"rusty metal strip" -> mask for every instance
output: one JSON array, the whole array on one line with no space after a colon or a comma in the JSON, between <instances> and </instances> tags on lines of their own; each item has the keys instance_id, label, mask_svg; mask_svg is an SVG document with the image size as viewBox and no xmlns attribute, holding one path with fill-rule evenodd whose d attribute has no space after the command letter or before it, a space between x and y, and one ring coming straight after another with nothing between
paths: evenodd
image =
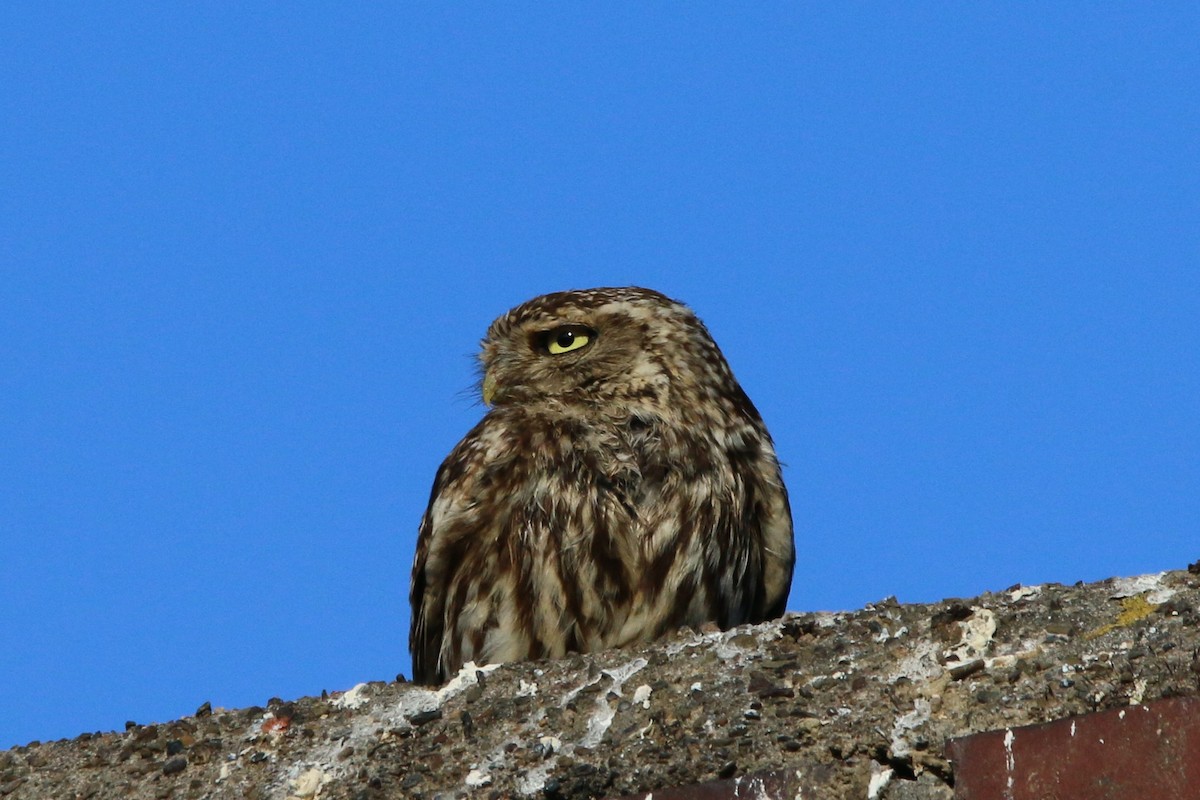
<instances>
[{"instance_id":1,"label":"rusty metal strip","mask_svg":"<svg viewBox=\"0 0 1200 800\"><path fill-rule=\"evenodd\" d=\"M949 741L946 752L955 765L955 799L962 800L1147 800L1154 798L1200 798L1200 698L1181 697L1075 717L1050 723L988 732Z\"/></svg>"}]
</instances>

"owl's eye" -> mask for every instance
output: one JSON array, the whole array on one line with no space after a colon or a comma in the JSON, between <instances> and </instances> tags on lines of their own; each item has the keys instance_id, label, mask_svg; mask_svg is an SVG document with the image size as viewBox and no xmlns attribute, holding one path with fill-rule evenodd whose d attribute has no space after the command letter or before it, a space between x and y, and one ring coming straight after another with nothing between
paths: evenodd
<instances>
[{"instance_id":1,"label":"owl's eye","mask_svg":"<svg viewBox=\"0 0 1200 800\"><path fill-rule=\"evenodd\" d=\"M566 325L542 333L542 345L549 354L556 355L581 349L589 345L595 336L595 332L585 326L577 325Z\"/></svg>"}]
</instances>

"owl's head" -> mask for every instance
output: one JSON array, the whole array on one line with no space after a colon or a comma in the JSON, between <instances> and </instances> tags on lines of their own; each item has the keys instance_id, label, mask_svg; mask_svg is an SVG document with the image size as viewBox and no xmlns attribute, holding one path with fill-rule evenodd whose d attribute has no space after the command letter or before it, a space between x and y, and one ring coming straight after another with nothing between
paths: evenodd
<instances>
[{"instance_id":1,"label":"owl's head","mask_svg":"<svg viewBox=\"0 0 1200 800\"><path fill-rule=\"evenodd\" d=\"M599 408L661 410L700 400L710 400L727 388L744 398L725 361L704 325L688 307L655 291L634 287L566 291L544 295L516 307L494 321L482 343L483 391L484 401L495 406L530 404L542 400L555 400L571 404L580 403Z\"/></svg>"}]
</instances>

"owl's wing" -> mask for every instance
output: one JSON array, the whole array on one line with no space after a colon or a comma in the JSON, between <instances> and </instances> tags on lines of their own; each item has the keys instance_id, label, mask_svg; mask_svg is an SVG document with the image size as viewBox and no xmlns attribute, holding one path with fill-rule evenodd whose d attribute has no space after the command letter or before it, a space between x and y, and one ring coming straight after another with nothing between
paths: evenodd
<instances>
[{"instance_id":1,"label":"owl's wing","mask_svg":"<svg viewBox=\"0 0 1200 800\"><path fill-rule=\"evenodd\" d=\"M487 508L494 508L494 500L479 485L489 470L488 431L494 422L488 414L459 442L439 467L432 486L428 505L420 524L411 582L410 599L412 612L409 641L413 662L414 681L423 684L439 684L447 678L446 647L447 606L452 582L463 570L478 569L483 550L482 530Z\"/></svg>"},{"instance_id":2,"label":"owl's wing","mask_svg":"<svg viewBox=\"0 0 1200 800\"><path fill-rule=\"evenodd\" d=\"M762 604L755 612L753 622L780 618L785 612L791 586L795 559L794 532L789 500L777 463L772 476L767 478L760 511L757 515L761 546L763 551Z\"/></svg>"},{"instance_id":3,"label":"owl's wing","mask_svg":"<svg viewBox=\"0 0 1200 800\"><path fill-rule=\"evenodd\" d=\"M446 542L451 533L440 529L439 519L444 519L447 509L462 506L461 489L464 475L476 472L478 451L474 445L481 423L459 443L440 466L434 480L427 508L420 523L410 588L411 618L409 644L413 660L414 681L423 684L438 684L446 678L446 669L441 656L445 634L445 611L449 584L462 554L460 549L471 545L470 539L461 535L452 537L457 541Z\"/></svg>"},{"instance_id":4,"label":"owl's wing","mask_svg":"<svg viewBox=\"0 0 1200 800\"><path fill-rule=\"evenodd\" d=\"M438 655L443 634L442 610L444 603L444 593L428 585L426 567L431 534L431 514L428 508L420 523L417 549L413 567L410 591L411 616L409 645L412 656L414 682L422 684L434 684L439 682Z\"/></svg>"},{"instance_id":5,"label":"owl's wing","mask_svg":"<svg viewBox=\"0 0 1200 800\"><path fill-rule=\"evenodd\" d=\"M731 596L741 595L744 604L737 613L741 617L728 619L728 624L757 623L781 617L785 612L791 584L795 559L793 524L788 494L772 442L760 424L736 438L744 444L727 452L745 495L733 506L741 510L736 518L723 520L726 530L715 530L712 542L725 542L743 540L748 558L740 563L741 569L725 573L737 576ZM757 413L743 393L744 403L757 418ZM719 562L724 547L712 554ZM749 593L741 594L748 587Z\"/></svg>"}]
</instances>

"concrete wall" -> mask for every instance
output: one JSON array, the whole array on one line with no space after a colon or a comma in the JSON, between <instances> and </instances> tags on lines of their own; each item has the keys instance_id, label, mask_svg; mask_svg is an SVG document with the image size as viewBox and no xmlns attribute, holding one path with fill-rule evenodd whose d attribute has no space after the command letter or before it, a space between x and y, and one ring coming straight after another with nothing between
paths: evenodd
<instances>
[{"instance_id":1,"label":"concrete wall","mask_svg":"<svg viewBox=\"0 0 1200 800\"><path fill-rule=\"evenodd\" d=\"M648 648L464 671L438 691L398 683L361 685L341 695L270 703L267 708L207 711L173 722L0 752L0 798L174 798L605 797L725 780L717 791L753 794L756 786L789 796L891 800L952 797L956 773L944 746L950 738L1197 693L1200 686L1200 576L1183 571L1083 585L1019 587L974 598L914 606L885 601L855 612L791 614L773 623L721 632L681 632Z\"/></svg>"}]
</instances>

